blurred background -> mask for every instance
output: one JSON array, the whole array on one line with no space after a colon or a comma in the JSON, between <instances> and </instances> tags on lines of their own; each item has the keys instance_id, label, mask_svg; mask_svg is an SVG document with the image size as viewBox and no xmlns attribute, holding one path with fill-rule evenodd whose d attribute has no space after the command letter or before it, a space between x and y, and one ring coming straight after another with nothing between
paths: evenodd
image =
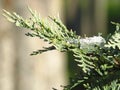
<instances>
[{"instance_id":1,"label":"blurred background","mask_svg":"<svg viewBox=\"0 0 120 90\"><path fill-rule=\"evenodd\" d=\"M71 82L70 78L75 76L77 71L79 72L75 62L73 60L73 56L72 58L71 53L61 53L57 51L51 51L35 56L30 56L30 53L35 50L41 49L43 46L47 46L48 44L37 38L26 37L25 35L24 35L26 31L25 30L21 31L22 28L19 28L14 25L6 20L2 15L2 9L5 9L11 12L16 12L24 17L26 17L30 16L27 7L28 6L40 13L41 16L44 17L51 15L52 16L60 15L60 17L69 30L71 29L76 31L78 35L84 36L85 34L88 36L98 35L98 33L102 33L103 36L106 37L106 34L114 32L115 28L110 22L112 21L116 22L120 22L120 0L0 0L0 90L52 90L52 88L55 88L59 90L62 90L61 85L66 85L70 83ZM77 88L76 90L81 90Z\"/></svg>"}]
</instances>

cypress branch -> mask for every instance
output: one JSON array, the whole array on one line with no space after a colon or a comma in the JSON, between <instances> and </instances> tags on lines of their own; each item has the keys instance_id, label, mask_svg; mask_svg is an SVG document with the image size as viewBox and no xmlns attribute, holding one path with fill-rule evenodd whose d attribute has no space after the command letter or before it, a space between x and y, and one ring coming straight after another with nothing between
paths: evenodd
<instances>
[{"instance_id":1,"label":"cypress branch","mask_svg":"<svg viewBox=\"0 0 120 90\"><path fill-rule=\"evenodd\" d=\"M99 35L97 36L81 38L81 36L77 35L76 34L76 33L71 30L68 30L64 24L63 24L59 18L53 17L50 16L46 19L41 18L39 14L35 11L34 11L29 8L30 14L31 12L32 17L25 19L17 14L15 12L11 13L5 10L3 10L3 14L8 20L16 25L16 26L29 29L32 30L25 34L27 36L34 37L38 37L51 44L51 46L49 47L42 47L44 48L33 52L31 55L35 55L40 54L47 51L53 50L57 50L63 52L63 51L66 52L68 51L73 52L73 56L76 58L74 60L77 62L79 69L81 73L77 79L77 81L67 86L63 87L64 89L65 90L71 90L75 88L75 87L79 85L83 87L84 87L85 90L119 90L120 88L120 75L118 74L120 71L120 29L119 31L120 24L112 22L112 24L116 25L116 30L113 35L112 33L108 39L106 39Z\"/></svg>"}]
</instances>

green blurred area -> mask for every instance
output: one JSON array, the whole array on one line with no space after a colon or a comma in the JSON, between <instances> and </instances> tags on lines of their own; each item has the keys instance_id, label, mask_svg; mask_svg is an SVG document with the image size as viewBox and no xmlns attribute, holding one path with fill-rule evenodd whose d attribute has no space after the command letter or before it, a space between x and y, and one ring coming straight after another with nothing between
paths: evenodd
<instances>
[{"instance_id":1,"label":"green blurred area","mask_svg":"<svg viewBox=\"0 0 120 90\"><path fill-rule=\"evenodd\" d=\"M108 30L107 28L108 33L113 33L115 30L115 26L110 23L111 21L115 22L120 23L120 0L110 0L109 2L108 0L108 5L107 14L108 22L107 26Z\"/></svg>"}]
</instances>

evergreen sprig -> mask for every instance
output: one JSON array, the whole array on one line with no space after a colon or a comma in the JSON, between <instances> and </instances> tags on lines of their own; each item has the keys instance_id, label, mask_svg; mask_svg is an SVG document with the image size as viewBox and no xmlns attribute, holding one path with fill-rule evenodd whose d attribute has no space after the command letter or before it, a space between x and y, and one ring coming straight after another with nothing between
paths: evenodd
<instances>
[{"instance_id":1,"label":"evergreen sprig","mask_svg":"<svg viewBox=\"0 0 120 90\"><path fill-rule=\"evenodd\" d=\"M110 36L108 43L107 41L106 47L110 47L114 48L118 47L120 50L120 28L119 30L120 24L118 23L112 22L110 22L116 26L116 29L113 35L111 35L111 38Z\"/></svg>"},{"instance_id":2,"label":"evergreen sprig","mask_svg":"<svg viewBox=\"0 0 120 90\"><path fill-rule=\"evenodd\" d=\"M38 37L49 43L52 46L47 47L43 47L43 49L42 50L32 51L34 52L30 55L35 55L40 54L47 51L53 50L57 49L56 50L63 52L63 51L66 52L68 51L73 52L73 56L75 57L75 61L77 61L80 72L81 72L77 79L77 81L69 85L64 87L64 90L71 90L75 88L75 87L79 85L84 88L82 89L85 90L119 90L120 88L120 42L120 29L119 31L120 24L116 23L112 23L116 25L116 28L117 26L115 33L107 40L109 41L106 40L101 36L100 35L91 37L87 37L81 38L80 36L76 35L76 33L71 30L68 30L64 24L61 21L59 17L50 17L50 16L46 19L42 19L39 14L35 11L34 11L29 8L30 14L31 12L32 17L25 19L14 12L12 13L7 12L9 11L3 10L4 13L3 14L8 20L16 25L16 26L26 28L31 30L33 32L29 32L24 35L26 35L32 37Z\"/></svg>"}]
</instances>

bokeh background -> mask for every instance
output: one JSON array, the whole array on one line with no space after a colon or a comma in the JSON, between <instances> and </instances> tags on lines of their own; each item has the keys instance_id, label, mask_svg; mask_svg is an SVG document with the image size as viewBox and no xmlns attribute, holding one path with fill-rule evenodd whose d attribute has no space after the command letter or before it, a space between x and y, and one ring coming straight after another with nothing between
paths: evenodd
<instances>
[{"instance_id":1,"label":"bokeh background","mask_svg":"<svg viewBox=\"0 0 120 90\"><path fill-rule=\"evenodd\" d=\"M40 49L44 46L47 46L48 44L37 38L26 37L25 35L24 35L27 30L22 30L22 28L19 28L14 25L6 20L2 15L2 9L5 9L11 12L16 12L24 17L26 17L30 16L27 7L28 6L40 13L41 16L44 17L51 15L52 16L56 16L59 14L60 17L69 30L71 29L76 31L78 35L85 36L83 35L91 36L96 35L101 32L103 36L106 37L106 34L114 32L115 28L110 22L112 21L116 22L120 22L120 0L0 0L0 90L52 90L52 88L57 88L58 90L62 90L61 85L66 85L70 83L70 78L75 76L77 71L79 72L75 62L73 60L71 53L61 53L57 51L52 51L44 53L40 55L34 56L30 56L29 54L33 51L39 49ZM77 88L76 90L81 90Z\"/></svg>"}]
</instances>

